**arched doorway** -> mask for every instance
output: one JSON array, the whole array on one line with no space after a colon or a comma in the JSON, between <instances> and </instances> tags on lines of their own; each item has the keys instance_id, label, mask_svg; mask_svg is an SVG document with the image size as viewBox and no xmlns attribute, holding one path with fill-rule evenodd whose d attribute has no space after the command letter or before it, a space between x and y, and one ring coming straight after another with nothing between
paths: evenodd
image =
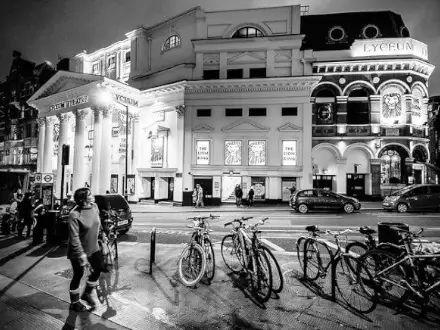
<instances>
[{"instance_id":1,"label":"arched doorway","mask_svg":"<svg viewBox=\"0 0 440 330\"><path fill-rule=\"evenodd\" d=\"M428 160L428 153L425 147L421 145L416 145L418 146L415 146L412 152L412 156L414 159L415 165L414 163L413 170L414 184L418 184L426 182L431 180L425 179L424 180L424 176L428 177L429 176L427 172L429 170L425 166Z\"/></svg>"},{"instance_id":2,"label":"arched doorway","mask_svg":"<svg viewBox=\"0 0 440 330\"><path fill-rule=\"evenodd\" d=\"M396 145L391 145L389 146L385 146L379 153L380 164L381 170L381 187L390 186L390 189L394 190L393 185L397 189L400 185L404 185L407 183L407 179L410 174L407 169L405 165L405 159L409 157L408 153L402 146Z\"/></svg>"}]
</instances>

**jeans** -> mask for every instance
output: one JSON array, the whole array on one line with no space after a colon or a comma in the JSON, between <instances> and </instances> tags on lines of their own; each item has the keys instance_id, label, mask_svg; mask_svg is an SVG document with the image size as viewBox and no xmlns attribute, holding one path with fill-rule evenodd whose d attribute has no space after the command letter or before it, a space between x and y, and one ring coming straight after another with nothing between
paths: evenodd
<instances>
[{"instance_id":1,"label":"jeans","mask_svg":"<svg viewBox=\"0 0 440 330\"><path fill-rule=\"evenodd\" d=\"M99 250L92 254L88 259L89 264L91 265L92 271L89 276L88 279L89 282L95 282L99 279L102 269L102 255L101 250ZM80 259L70 259L72 266L73 272L73 276L72 280L70 284L70 290L73 291L78 289L82 278L84 274L84 270L85 266L80 266Z\"/></svg>"}]
</instances>

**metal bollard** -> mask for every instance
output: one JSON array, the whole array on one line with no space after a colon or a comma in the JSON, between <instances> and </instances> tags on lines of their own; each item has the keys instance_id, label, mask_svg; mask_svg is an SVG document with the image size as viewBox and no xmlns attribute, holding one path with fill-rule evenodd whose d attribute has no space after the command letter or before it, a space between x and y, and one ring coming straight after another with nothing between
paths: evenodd
<instances>
[{"instance_id":1,"label":"metal bollard","mask_svg":"<svg viewBox=\"0 0 440 330\"><path fill-rule=\"evenodd\" d=\"M151 233L150 248L150 274L152 274L152 266L155 261L156 240L156 227L153 227L153 229Z\"/></svg>"}]
</instances>

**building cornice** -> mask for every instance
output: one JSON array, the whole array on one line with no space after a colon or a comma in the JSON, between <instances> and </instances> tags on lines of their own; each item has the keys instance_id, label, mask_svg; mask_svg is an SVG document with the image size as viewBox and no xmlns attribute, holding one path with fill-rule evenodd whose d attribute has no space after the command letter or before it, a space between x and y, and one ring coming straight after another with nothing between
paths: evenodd
<instances>
[{"instance_id":1,"label":"building cornice","mask_svg":"<svg viewBox=\"0 0 440 330\"><path fill-rule=\"evenodd\" d=\"M410 73L417 74L426 79L428 79L436 67L428 62L418 59L403 59L395 58L393 59L370 59L356 60L334 61L325 61L315 62L312 64L315 72L320 75L335 75L358 74L383 74Z\"/></svg>"},{"instance_id":2,"label":"building cornice","mask_svg":"<svg viewBox=\"0 0 440 330\"><path fill-rule=\"evenodd\" d=\"M245 92L285 91L309 91L321 80L321 76L306 76L302 77L271 78L253 79L215 80L193 81L188 82L185 90L185 94L208 93L214 92L217 93Z\"/></svg>"}]
</instances>

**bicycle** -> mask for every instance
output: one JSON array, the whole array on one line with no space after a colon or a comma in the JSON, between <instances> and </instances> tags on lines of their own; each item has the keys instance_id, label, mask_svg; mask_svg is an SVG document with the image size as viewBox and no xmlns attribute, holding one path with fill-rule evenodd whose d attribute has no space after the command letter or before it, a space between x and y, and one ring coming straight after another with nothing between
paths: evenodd
<instances>
[{"instance_id":1,"label":"bicycle","mask_svg":"<svg viewBox=\"0 0 440 330\"><path fill-rule=\"evenodd\" d=\"M440 294L440 265L438 261L439 254L425 253L421 251L421 243L419 240L419 248L415 253L412 246L414 238L419 238L423 231L422 229L416 233L411 232L405 229L395 228L395 230L403 234L401 241L403 246L390 243L389 244L402 252L399 256L380 249L371 250L361 257L361 262L374 271L373 280L375 284L373 293L368 286L365 291L370 294L374 294L384 297L386 293L390 296L392 300L397 300L399 304L404 304L409 298L415 298L415 302L421 307L421 314L426 314L428 306L430 304L435 308L439 308Z\"/></svg>"},{"instance_id":2,"label":"bicycle","mask_svg":"<svg viewBox=\"0 0 440 330\"><path fill-rule=\"evenodd\" d=\"M232 233L225 236L222 241L221 246L222 257L226 265L233 273L237 273L243 271L250 279L253 293L257 300L263 303L269 300L272 290L272 274L270 262L267 256L260 247L257 235L259 231L256 229L259 224L264 224L267 218L255 225L248 228L242 223L254 217L243 217L240 219L235 219L232 221L224 224L224 226L235 225L232 230ZM250 238L244 229L250 229L252 234ZM227 260L229 256L232 260ZM238 266L236 263L238 260Z\"/></svg>"},{"instance_id":3,"label":"bicycle","mask_svg":"<svg viewBox=\"0 0 440 330\"><path fill-rule=\"evenodd\" d=\"M343 300L352 308L361 313L368 313L375 309L377 302L376 296L365 293L363 286L360 283L359 277L361 277L364 284L372 285L373 279L368 269L355 257L350 254L343 251L341 242L339 237L353 231L350 228L343 231L332 231L326 230L325 233L334 236L336 247L336 251L334 255L330 252L328 245L324 240L317 237L317 233L322 233L316 225L306 227L307 230L312 232L316 236L308 238L304 244L304 271L306 279L310 267L316 269L316 275L308 278L315 281L318 277L325 278L330 270L332 275L332 284L338 291ZM324 246L330 256L330 260L327 264L323 265L321 254L318 246ZM356 273L352 269L351 264L356 264Z\"/></svg>"},{"instance_id":4,"label":"bicycle","mask_svg":"<svg viewBox=\"0 0 440 330\"><path fill-rule=\"evenodd\" d=\"M187 226L194 230L189 243L182 252L178 262L178 270L179 276L183 284L187 286L194 286L205 276L209 284L215 276L215 256L213 246L209 234L210 230L208 220L220 218L211 214L206 217L199 216L197 217L188 218L188 220L192 220L193 224L192 226ZM185 265L189 267L185 270Z\"/></svg>"},{"instance_id":5,"label":"bicycle","mask_svg":"<svg viewBox=\"0 0 440 330\"><path fill-rule=\"evenodd\" d=\"M102 229L108 241L101 240L100 238L99 243L102 247L105 243L104 249L107 248L109 253L110 253L110 257L112 261L118 259L118 242L117 238L118 238L117 230L116 225L117 227L117 222L123 220L113 211L104 211L105 217L104 219L101 219Z\"/></svg>"}]
</instances>

